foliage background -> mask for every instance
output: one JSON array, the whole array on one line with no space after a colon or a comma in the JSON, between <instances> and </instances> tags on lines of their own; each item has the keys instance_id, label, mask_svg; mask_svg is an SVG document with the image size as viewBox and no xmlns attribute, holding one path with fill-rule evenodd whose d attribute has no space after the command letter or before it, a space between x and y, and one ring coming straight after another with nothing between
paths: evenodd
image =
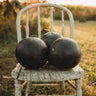
<instances>
[{"instance_id":1,"label":"foliage background","mask_svg":"<svg viewBox=\"0 0 96 96\"><path fill-rule=\"evenodd\" d=\"M80 65L85 71L85 75L82 81L83 96L96 96L96 7L77 6L63 5L61 5L67 7L72 13L74 17L75 23L75 35L74 39L76 40L80 47L82 52L82 58L80 64ZM16 66L17 61L15 57L15 48L17 43L16 34L16 17L19 10L28 5L30 4L28 3L21 3L16 0L9 2L9 0L4 0L6 1L0 2L0 96L14 96L14 80L11 78L7 79L3 76L10 76L11 74L12 69ZM50 8L41 8L41 26L42 34L46 33L48 31L44 30L46 29L50 30L50 19L49 15L50 11ZM30 36L37 36L37 15L36 10L38 9L32 9L34 10L30 10L29 18L30 32ZM32 87L32 92L29 94L34 94L38 93L45 94L60 94L60 89L59 87L53 88L55 87L49 88L51 87L34 87L33 89ZM60 33L61 27L61 12L60 10L55 8L54 11L54 31ZM65 31L68 32L64 35L69 36L69 26L68 17L66 13L65 14ZM21 29L22 27L23 38L25 35L25 18L26 18L25 14L23 14L22 19L22 24ZM67 86L68 84L66 83L66 94L72 93L74 94L75 93L73 89L71 87ZM23 91L22 95L24 93ZM33 13L35 14L30 14Z\"/></svg>"}]
</instances>

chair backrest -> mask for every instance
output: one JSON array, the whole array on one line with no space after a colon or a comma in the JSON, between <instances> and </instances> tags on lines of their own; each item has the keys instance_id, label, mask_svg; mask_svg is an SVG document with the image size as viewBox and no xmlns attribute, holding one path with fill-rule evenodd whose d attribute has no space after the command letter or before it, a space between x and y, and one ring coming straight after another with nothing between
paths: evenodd
<instances>
[{"instance_id":1,"label":"chair backrest","mask_svg":"<svg viewBox=\"0 0 96 96\"><path fill-rule=\"evenodd\" d=\"M74 36L74 23L73 16L70 10L69 10L65 7L59 5L48 3L39 3L35 4L32 4L27 6L20 10L20 11L17 16L16 24L17 32L17 37L18 43L21 39L22 41L21 27L20 28L21 22L21 16L25 11L26 13L26 38L30 37L29 36L29 27L28 14L28 10L33 7L33 8L36 7L38 8L37 12L38 10L38 35L39 39L41 36L41 32L40 17L40 7L42 6L43 7L44 6L52 8L50 9L51 11L50 10L51 14L50 13L51 17L51 32L53 32L54 31L53 26L53 7L54 7L58 8L62 10L62 15L61 13L62 19L62 35L64 36L65 31L64 26L64 12L68 12L67 13L69 17L70 23L70 38L72 38L73 40Z\"/></svg>"}]
</instances>

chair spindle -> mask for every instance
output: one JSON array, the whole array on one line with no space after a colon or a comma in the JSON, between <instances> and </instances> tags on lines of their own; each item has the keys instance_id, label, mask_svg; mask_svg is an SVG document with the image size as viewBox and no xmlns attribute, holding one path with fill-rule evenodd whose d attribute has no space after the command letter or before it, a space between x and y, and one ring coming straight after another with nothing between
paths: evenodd
<instances>
[{"instance_id":1,"label":"chair spindle","mask_svg":"<svg viewBox=\"0 0 96 96\"><path fill-rule=\"evenodd\" d=\"M40 18L40 7L38 7L38 38L41 38L41 31Z\"/></svg>"},{"instance_id":2,"label":"chair spindle","mask_svg":"<svg viewBox=\"0 0 96 96\"><path fill-rule=\"evenodd\" d=\"M64 10L62 10L62 34L64 38L65 33L64 22Z\"/></svg>"},{"instance_id":3,"label":"chair spindle","mask_svg":"<svg viewBox=\"0 0 96 96\"><path fill-rule=\"evenodd\" d=\"M26 38L30 37L29 36L29 27L28 16L28 10L26 10Z\"/></svg>"},{"instance_id":4,"label":"chair spindle","mask_svg":"<svg viewBox=\"0 0 96 96\"><path fill-rule=\"evenodd\" d=\"M51 7L51 32L53 32L53 7Z\"/></svg>"}]
</instances>

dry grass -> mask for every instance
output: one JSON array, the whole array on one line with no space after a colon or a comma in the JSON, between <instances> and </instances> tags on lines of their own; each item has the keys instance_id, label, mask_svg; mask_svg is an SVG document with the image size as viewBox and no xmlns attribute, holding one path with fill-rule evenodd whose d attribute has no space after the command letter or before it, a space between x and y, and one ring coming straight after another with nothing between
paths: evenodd
<instances>
[{"instance_id":1,"label":"dry grass","mask_svg":"<svg viewBox=\"0 0 96 96\"><path fill-rule=\"evenodd\" d=\"M82 82L83 96L96 96L96 38L96 31L95 33L96 27L96 22L92 21L88 21L84 23L81 23L77 21L75 21L74 34L74 38L77 42L79 45L81 49L82 54L82 58L79 64L85 71L85 75L82 79ZM11 71L14 67L15 66L17 61L16 60L14 52L16 46L16 42L15 40L11 40L11 41L0 42L0 47L1 45L0 52L1 52L0 57L0 72L1 72L0 76L3 75L10 75ZM32 89L31 93L34 94L40 93L47 94L60 94L60 88L58 87L54 88L48 87L49 88L43 87L36 87ZM1 96L9 96L9 95L14 93L14 88L12 86L13 82L9 80L10 81L3 79L5 80L0 79L3 85L0 88L2 87L2 89L0 89L0 94L6 93L5 94L5 95L0 95ZM59 32L61 35L61 22L62 21L54 20L54 30L55 32ZM65 36L69 37L69 30L70 32L69 26L69 22L67 21L65 21ZM66 93L68 94L74 92L74 91L71 87L67 86L66 87ZM15 95L10 95L10 96L14 96ZM8 92L8 95L6 95L7 94ZM5 82L7 83L4 83Z\"/></svg>"},{"instance_id":2,"label":"dry grass","mask_svg":"<svg viewBox=\"0 0 96 96\"><path fill-rule=\"evenodd\" d=\"M74 24L75 24L74 29L74 39L76 40L80 47L81 48L82 56L81 60L79 64L85 71L85 75L83 79L82 77L82 82L83 96L96 96L96 22L90 21L85 22L87 23L81 23L77 21L75 21ZM56 30L53 30L60 33L61 27L61 21L56 20L55 22L54 20L54 26L55 24L54 29ZM68 37L69 35L69 30L70 32L69 26L69 22L67 21L65 21L65 32L67 33L64 35Z\"/></svg>"}]
</instances>

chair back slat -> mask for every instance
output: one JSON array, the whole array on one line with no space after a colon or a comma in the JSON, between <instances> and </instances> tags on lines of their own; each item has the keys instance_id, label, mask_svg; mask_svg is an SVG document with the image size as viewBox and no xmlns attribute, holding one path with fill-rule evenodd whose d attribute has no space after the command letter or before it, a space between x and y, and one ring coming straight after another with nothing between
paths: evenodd
<instances>
[{"instance_id":1,"label":"chair back slat","mask_svg":"<svg viewBox=\"0 0 96 96\"><path fill-rule=\"evenodd\" d=\"M51 7L51 32L53 32L53 7Z\"/></svg>"},{"instance_id":2,"label":"chair back slat","mask_svg":"<svg viewBox=\"0 0 96 96\"><path fill-rule=\"evenodd\" d=\"M70 13L68 9L67 13L69 17L70 25L70 38L73 39L74 39L74 21L73 16L71 12Z\"/></svg>"},{"instance_id":3,"label":"chair back slat","mask_svg":"<svg viewBox=\"0 0 96 96\"><path fill-rule=\"evenodd\" d=\"M63 38L65 34L64 22L64 10L62 10L62 34Z\"/></svg>"},{"instance_id":4,"label":"chair back slat","mask_svg":"<svg viewBox=\"0 0 96 96\"><path fill-rule=\"evenodd\" d=\"M17 35L17 42L21 41L22 40L21 29L21 17L18 13L16 23Z\"/></svg>"},{"instance_id":5,"label":"chair back slat","mask_svg":"<svg viewBox=\"0 0 96 96\"><path fill-rule=\"evenodd\" d=\"M69 18L71 22L70 23L70 38L74 39L74 22L72 18Z\"/></svg>"},{"instance_id":6,"label":"chair back slat","mask_svg":"<svg viewBox=\"0 0 96 96\"><path fill-rule=\"evenodd\" d=\"M44 7L42 6L51 7L51 15L50 13L51 17L51 32L54 32L53 25L53 7L58 8L62 10L62 33L63 37L65 33L64 24L64 12L67 12L69 18L70 24L70 38L72 38L73 40L74 36L74 21L73 16L70 10L65 7L59 5L48 3L38 3L36 4L32 4L27 6L20 10L20 11L17 16L16 24L17 32L17 37L18 43L21 39L22 41L21 28L21 16L25 11L26 13L26 37L29 37L29 30L28 15L28 11L26 10L30 10L29 9L34 7L38 7L38 37L41 38L41 32L40 17L40 8L41 6Z\"/></svg>"},{"instance_id":7,"label":"chair back slat","mask_svg":"<svg viewBox=\"0 0 96 96\"><path fill-rule=\"evenodd\" d=\"M29 27L28 16L28 10L26 10L26 38L30 37L29 36Z\"/></svg>"},{"instance_id":8,"label":"chair back slat","mask_svg":"<svg viewBox=\"0 0 96 96\"><path fill-rule=\"evenodd\" d=\"M41 30L40 17L40 7L38 7L38 38L41 38Z\"/></svg>"}]
</instances>

